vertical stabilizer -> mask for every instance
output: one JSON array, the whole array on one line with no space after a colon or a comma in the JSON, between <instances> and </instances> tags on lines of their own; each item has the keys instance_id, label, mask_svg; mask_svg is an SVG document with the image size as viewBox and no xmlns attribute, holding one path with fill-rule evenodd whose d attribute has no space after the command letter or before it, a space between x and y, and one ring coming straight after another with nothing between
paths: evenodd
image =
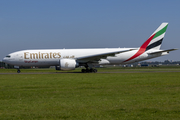
<instances>
[{"instance_id":1,"label":"vertical stabilizer","mask_svg":"<svg viewBox=\"0 0 180 120\"><path fill-rule=\"evenodd\" d=\"M146 52L147 51L151 49L155 49L159 50L161 46L163 39L165 35L168 24L169 23L162 23L155 31L150 37L151 38L153 36L152 40L148 41L149 42L146 48ZM146 40L145 44L147 42Z\"/></svg>"},{"instance_id":2,"label":"vertical stabilizer","mask_svg":"<svg viewBox=\"0 0 180 120\"><path fill-rule=\"evenodd\" d=\"M139 49L136 54L135 54L131 57L125 61L123 62L126 62L136 58L145 52L151 49L158 50L160 49L162 42L163 39L168 25L168 23L162 23L155 31L142 45Z\"/></svg>"}]
</instances>

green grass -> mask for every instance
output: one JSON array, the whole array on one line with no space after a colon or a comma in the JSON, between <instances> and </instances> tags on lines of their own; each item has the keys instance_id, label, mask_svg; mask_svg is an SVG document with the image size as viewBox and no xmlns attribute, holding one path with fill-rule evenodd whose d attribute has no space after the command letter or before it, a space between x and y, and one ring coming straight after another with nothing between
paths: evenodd
<instances>
[{"instance_id":1,"label":"green grass","mask_svg":"<svg viewBox=\"0 0 180 120\"><path fill-rule=\"evenodd\" d=\"M14 120L19 119L28 120L35 120L40 119L44 120L65 119L69 120L73 119L78 120L93 120L91 119L99 120L122 119L126 120L137 119L146 119L148 120L161 119L165 120L180 119L180 75L174 67L175 72L166 72L150 73L146 72L134 73L90 73L80 74L78 73L60 74L0 74L0 119L5 120ZM54 72L54 70L48 70L39 70L39 72ZM105 69L101 69L98 71L110 71L109 67ZM121 71L122 69L112 69L112 71ZM128 71L138 70L136 69L124 69ZM24 70L25 73L32 70ZM162 68L159 70L164 70L167 68ZM139 70L144 71L145 68ZM8 71L13 72L13 69ZM149 71L149 68L145 70Z\"/></svg>"},{"instance_id":2,"label":"green grass","mask_svg":"<svg viewBox=\"0 0 180 120\"><path fill-rule=\"evenodd\" d=\"M144 71L180 71L180 66L168 66L152 67L118 67L120 66L112 67L108 67L108 66L104 68L97 68L98 72L124 72L129 71L127 72L132 71L132 72L135 71L141 71L139 72ZM21 72L24 73L48 73L46 72L54 73L63 72L67 73L68 72L72 73L72 72L76 73L77 72L81 72L81 69L83 68L76 68L75 70L67 71L58 71L52 68L52 69L45 68L47 69L42 68L40 69L21 69ZM0 73L16 73L17 71L17 69L0 69Z\"/></svg>"}]
</instances>

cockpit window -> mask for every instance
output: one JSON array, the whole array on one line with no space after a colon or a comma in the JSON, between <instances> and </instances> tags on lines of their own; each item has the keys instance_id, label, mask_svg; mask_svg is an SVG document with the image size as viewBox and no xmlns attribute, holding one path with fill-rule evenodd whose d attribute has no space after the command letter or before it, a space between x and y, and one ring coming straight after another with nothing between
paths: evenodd
<instances>
[{"instance_id":1,"label":"cockpit window","mask_svg":"<svg viewBox=\"0 0 180 120\"><path fill-rule=\"evenodd\" d=\"M9 55L5 57L9 58L12 56Z\"/></svg>"}]
</instances>

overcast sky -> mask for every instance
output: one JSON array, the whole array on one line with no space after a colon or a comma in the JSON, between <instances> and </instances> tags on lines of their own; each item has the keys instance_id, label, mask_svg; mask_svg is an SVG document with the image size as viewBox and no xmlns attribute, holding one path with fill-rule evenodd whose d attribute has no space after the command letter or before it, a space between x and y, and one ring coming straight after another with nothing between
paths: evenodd
<instances>
[{"instance_id":1,"label":"overcast sky","mask_svg":"<svg viewBox=\"0 0 180 120\"><path fill-rule=\"evenodd\" d=\"M161 49L180 48L180 0L105 0L0 0L0 60L8 54L16 51L28 49L41 49L82 48L105 48L128 47L140 47L162 22L170 22L166 33ZM156 61L173 60L180 61L180 52L178 50L172 52L167 56L157 58L147 61Z\"/></svg>"}]
</instances>

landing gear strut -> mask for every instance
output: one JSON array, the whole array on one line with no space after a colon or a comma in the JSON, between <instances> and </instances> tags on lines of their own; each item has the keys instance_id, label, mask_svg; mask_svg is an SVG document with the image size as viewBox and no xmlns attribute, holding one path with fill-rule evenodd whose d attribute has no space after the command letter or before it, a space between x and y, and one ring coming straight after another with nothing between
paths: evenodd
<instances>
[{"instance_id":1,"label":"landing gear strut","mask_svg":"<svg viewBox=\"0 0 180 120\"><path fill-rule=\"evenodd\" d=\"M92 73L92 72L96 73L97 71L97 69L90 68L92 69L85 68L87 69L82 69L81 72L84 73Z\"/></svg>"},{"instance_id":2,"label":"landing gear strut","mask_svg":"<svg viewBox=\"0 0 180 120\"><path fill-rule=\"evenodd\" d=\"M21 72L20 69L17 69L17 73L20 73Z\"/></svg>"}]
</instances>

